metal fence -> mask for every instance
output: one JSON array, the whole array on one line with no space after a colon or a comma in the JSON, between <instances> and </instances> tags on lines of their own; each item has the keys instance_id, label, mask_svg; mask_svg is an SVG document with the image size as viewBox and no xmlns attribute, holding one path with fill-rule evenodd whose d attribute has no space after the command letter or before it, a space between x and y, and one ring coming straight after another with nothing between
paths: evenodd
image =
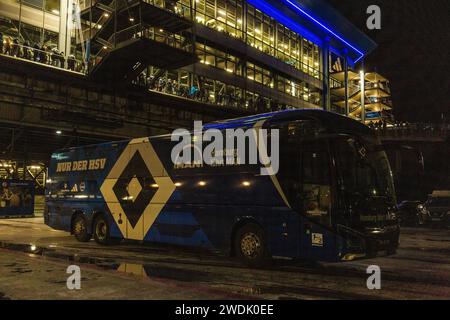
<instances>
[{"instance_id":1,"label":"metal fence","mask_svg":"<svg viewBox=\"0 0 450 320\"><path fill-rule=\"evenodd\" d=\"M442 124L420 123L413 123L400 122L389 126L380 124L380 125L375 124L371 126L380 137L385 139L414 140L447 140L450 136L450 124Z\"/></svg>"}]
</instances>

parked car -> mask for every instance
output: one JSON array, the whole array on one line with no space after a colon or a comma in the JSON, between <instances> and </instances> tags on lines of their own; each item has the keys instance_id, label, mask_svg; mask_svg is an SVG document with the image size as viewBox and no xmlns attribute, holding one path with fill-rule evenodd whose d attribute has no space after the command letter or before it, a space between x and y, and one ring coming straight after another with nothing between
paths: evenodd
<instances>
[{"instance_id":1,"label":"parked car","mask_svg":"<svg viewBox=\"0 0 450 320\"><path fill-rule=\"evenodd\" d=\"M424 203L422 211L427 217L427 222L434 224L438 224L442 226L450 226L450 190L435 190L430 196L429 194L428 200Z\"/></svg>"},{"instance_id":2,"label":"parked car","mask_svg":"<svg viewBox=\"0 0 450 320\"><path fill-rule=\"evenodd\" d=\"M411 201L407 200L403 201L397 205L398 209L397 213L400 224L404 226L420 226L425 224L426 219L426 215L423 211L423 205L421 201Z\"/></svg>"}]
</instances>

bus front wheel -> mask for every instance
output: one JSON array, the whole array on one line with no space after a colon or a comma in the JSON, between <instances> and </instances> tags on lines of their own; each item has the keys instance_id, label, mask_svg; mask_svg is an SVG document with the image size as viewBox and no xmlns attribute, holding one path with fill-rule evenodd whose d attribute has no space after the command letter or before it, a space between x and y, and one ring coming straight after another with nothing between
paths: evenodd
<instances>
[{"instance_id":1,"label":"bus front wheel","mask_svg":"<svg viewBox=\"0 0 450 320\"><path fill-rule=\"evenodd\" d=\"M100 244L105 245L109 244L111 242L110 233L110 228L108 222L104 216L104 215L100 214L95 218L93 228L94 238L96 242Z\"/></svg>"},{"instance_id":2,"label":"bus front wheel","mask_svg":"<svg viewBox=\"0 0 450 320\"><path fill-rule=\"evenodd\" d=\"M235 237L234 246L234 251L238 259L245 264L251 267L261 267L265 265L268 261L268 257L265 236L264 238L264 233L261 227L254 223L248 223L240 228L237 232Z\"/></svg>"},{"instance_id":3,"label":"bus front wheel","mask_svg":"<svg viewBox=\"0 0 450 320\"><path fill-rule=\"evenodd\" d=\"M87 232L87 225L86 220L82 214L78 214L74 217L72 225L72 233L79 242L86 242L90 240L92 235Z\"/></svg>"}]
</instances>

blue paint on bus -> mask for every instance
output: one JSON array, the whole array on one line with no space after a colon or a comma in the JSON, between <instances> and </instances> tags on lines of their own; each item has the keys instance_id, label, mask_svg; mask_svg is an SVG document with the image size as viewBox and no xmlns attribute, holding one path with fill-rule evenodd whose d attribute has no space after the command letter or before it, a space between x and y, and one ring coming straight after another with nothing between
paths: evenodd
<instances>
[{"instance_id":1,"label":"blue paint on bus","mask_svg":"<svg viewBox=\"0 0 450 320\"><path fill-rule=\"evenodd\" d=\"M359 160L369 163L362 173L369 177L373 174L385 182L386 194L369 197L365 195L355 200L356 193L344 192L342 170L354 170L339 166L340 149L335 148L338 143L354 145L362 138L366 152L379 145L370 129L354 120L335 114L318 110L287 110L207 124L203 129L249 128L264 119L264 127L280 128L282 135L280 172L273 177L261 175L259 165L209 166L181 169L174 166L170 155L175 142L170 140L170 135L106 143L56 151L52 156L46 193L46 223L53 228L73 232L73 222L76 215L84 215L88 234L92 234L94 218L100 213L106 218L111 238L129 239L217 249L233 253L233 238L241 227L251 222L263 230L269 254L275 256L333 261L345 259L354 254L365 254L370 250L395 249L398 244L398 225L391 212L395 202L384 151L373 151L373 155ZM307 176L318 170L307 163L317 160L316 154L323 154L322 164L329 175L323 178L318 172L307 182ZM359 148L349 155L356 159ZM381 186L373 185L374 191L381 190ZM281 189L277 188L274 178L278 181ZM316 142L321 146L317 150Z\"/></svg>"}]
</instances>

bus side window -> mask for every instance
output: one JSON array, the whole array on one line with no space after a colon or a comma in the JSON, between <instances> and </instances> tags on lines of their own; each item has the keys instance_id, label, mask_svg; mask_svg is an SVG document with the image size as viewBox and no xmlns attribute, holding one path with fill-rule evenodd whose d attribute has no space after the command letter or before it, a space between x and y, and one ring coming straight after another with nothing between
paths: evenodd
<instances>
[{"instance_id":1,"label":"bus side window","mask_svg":"<svg viewBox=\"0 0 450 320\"><path fill-rule=\"evenodd\" d=\"M61 181L63 182L59 182L57 187L54 193L56 193L59 198L63 198L64 197L70 192L69 183L68 181Z\"/></svg>"},{"instance_id":2,"label":"bus side window","mask_svg":"<svg viewBox=\"0 0 450 320\"><path fill-rule=\"evenodd\" d=\"M330 160L327 140L323 139L305 141L302 145L302 150L301 154L302 160L302 173L301 177L303 190L302 188L303 211L306 215L323 224L330 225L331 199L330 164Z\"/></svg>"}]
</instances>

